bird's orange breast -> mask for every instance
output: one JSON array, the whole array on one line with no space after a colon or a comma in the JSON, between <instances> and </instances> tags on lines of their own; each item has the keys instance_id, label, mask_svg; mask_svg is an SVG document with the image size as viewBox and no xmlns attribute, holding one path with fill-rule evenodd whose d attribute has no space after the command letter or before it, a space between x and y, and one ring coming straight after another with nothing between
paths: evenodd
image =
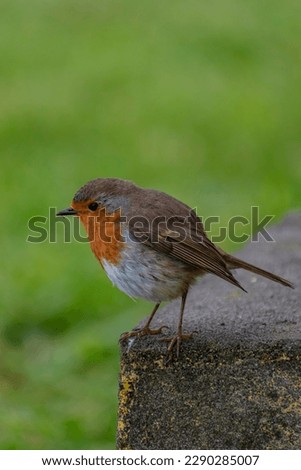
<instances>
[{"instance_id":1,"label":"bird's orange breast","mask_svg":"<svg viewBox=\"0 0 301 470\"><path fill-rule=\"evenodd\" d=\"M79 211L79 217L84 226L87 233L92 251L101 264L104 259L114 264L118 264L124 244L122 239L120 219L121 215L119 210L114 213L106 214L104 207L95 212L95 214L88 211ZM73 208L78 209L78 206Z\"/></svg>"}]
</instances>

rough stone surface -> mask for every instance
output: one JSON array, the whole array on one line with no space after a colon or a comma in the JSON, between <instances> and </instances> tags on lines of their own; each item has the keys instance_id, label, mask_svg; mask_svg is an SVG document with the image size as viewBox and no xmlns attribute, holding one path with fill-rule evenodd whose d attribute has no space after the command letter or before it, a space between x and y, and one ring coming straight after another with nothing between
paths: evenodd
<instances>
[{"instance_id":1,"label":"rough stone surface","mask_svg":"<svg viewBox=\"0 0 301 470\"><path fill-rule=\"evenodd\" d=\"M211 275L201 278L189 292L184 321L184 331L194 332L193 337L182 344L180 360L164 366L166 343L157 340L165 335L138 338L122 345L119 399L119 413L117 445L119 449L301 449L301 298L300 291L301 259L301 213L290 213L283 221L269 230L276 243L263 241L250 243L238 256L293 281L297 287L293 290L242 270L236 271L236 276L247 290L247 294ZM172 332L176 330L180 301L176 300L160 310L153 326L168 325Z\"/></svg>"}]
</instances>

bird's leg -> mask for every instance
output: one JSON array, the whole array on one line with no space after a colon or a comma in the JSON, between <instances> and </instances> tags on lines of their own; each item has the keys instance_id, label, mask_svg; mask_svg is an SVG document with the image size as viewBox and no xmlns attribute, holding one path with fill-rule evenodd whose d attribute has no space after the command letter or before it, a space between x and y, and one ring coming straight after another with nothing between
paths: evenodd
<instances>
[{"instance_id":1,"label":"bird's leg","mask_svg":"<svg viewBox=\"0 0 301 470\"><path fill-rule=\"evenodd\" d=\"M121 340L127 339L127 338L135 336L153 335L161 333L164 326L161 327L157 329L150 329L150 325L160 305L160 302L155 305L155 306L153 310L144 327L143 328L135 329L129 332L123 333L121 336Z\"/></svg>"},{"instance_id":2,"label":"bird's leg","mask_svg":"<svg viewBox=\"0 0 301 470\"><path fill-rule=\"evenodd\" d=\"M180 316L179 320L177 333L174 337L168 338L163 338L162 341L168 341L169 345L167 351L167 359L166 363L168 363L172 358L173 351L176 346L176 354L177 358L179 357L181 340L185 339L189 339L191 336L191 334L183 334L182 329L183 322L183 318L185 306L188 290L186 290L183 294L181 303Z\"/></svg>"}]
</instances>

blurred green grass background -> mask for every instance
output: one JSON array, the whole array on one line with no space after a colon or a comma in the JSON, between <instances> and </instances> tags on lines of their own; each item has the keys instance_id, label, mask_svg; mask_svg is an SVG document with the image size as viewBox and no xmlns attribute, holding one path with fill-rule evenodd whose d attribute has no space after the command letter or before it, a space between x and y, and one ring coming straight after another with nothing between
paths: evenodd
<instances>
[{"instance_id":1,"label":"blurred green grass background","mask_svg":"<svg viewBox=\"0 0 301 470\"><path fill-rule=\"evenodd\" d=\"M27 220L34 215L47 215L49 206L65 208L77 188L91 178L111 176L130 179L141 185L161 189L198 208L200 215L220 215L222 225L234 214L249 216L251 205L259 205L262 214L274 214L279 219L287 210L300 206L301 154L301 65L301 3L293 0L241 1L236 0L188 1L44 0L2 0L0 8L0 100L1 170L0 174L2 253L1 259L0 374L0 449L71 449L114 448L116 426L119 334L132 327L149 312L150 305L142 301L135 303L113 287L99 268L87 244L64 244L61 230L57 243L28 244ZM225 248L236 249L232 243L225 242Z\"/></svg>"}]
</instances>

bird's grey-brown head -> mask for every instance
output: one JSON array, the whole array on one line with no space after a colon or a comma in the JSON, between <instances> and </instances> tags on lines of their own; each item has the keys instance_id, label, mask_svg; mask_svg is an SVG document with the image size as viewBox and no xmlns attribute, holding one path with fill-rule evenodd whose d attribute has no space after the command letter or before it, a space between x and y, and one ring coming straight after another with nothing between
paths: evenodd
<instances>
[{"instance_id":1,"label":"bird's grey-brown head","mask_svg":"<svg viewBox=\"0 0 301 470\"><path fill-rule=\"evenodd\" d=\"M114 212L121 207L126 210L130 202L128 196L129 192L132 194L138 187L132 182L115 178L97 178L88 182L79 189L75 194L72 201L71 207L58 212L57 215L78 215L83 212L95 212L100 207L105 207L108 212Z\"/></svg>"}]
</instances>

